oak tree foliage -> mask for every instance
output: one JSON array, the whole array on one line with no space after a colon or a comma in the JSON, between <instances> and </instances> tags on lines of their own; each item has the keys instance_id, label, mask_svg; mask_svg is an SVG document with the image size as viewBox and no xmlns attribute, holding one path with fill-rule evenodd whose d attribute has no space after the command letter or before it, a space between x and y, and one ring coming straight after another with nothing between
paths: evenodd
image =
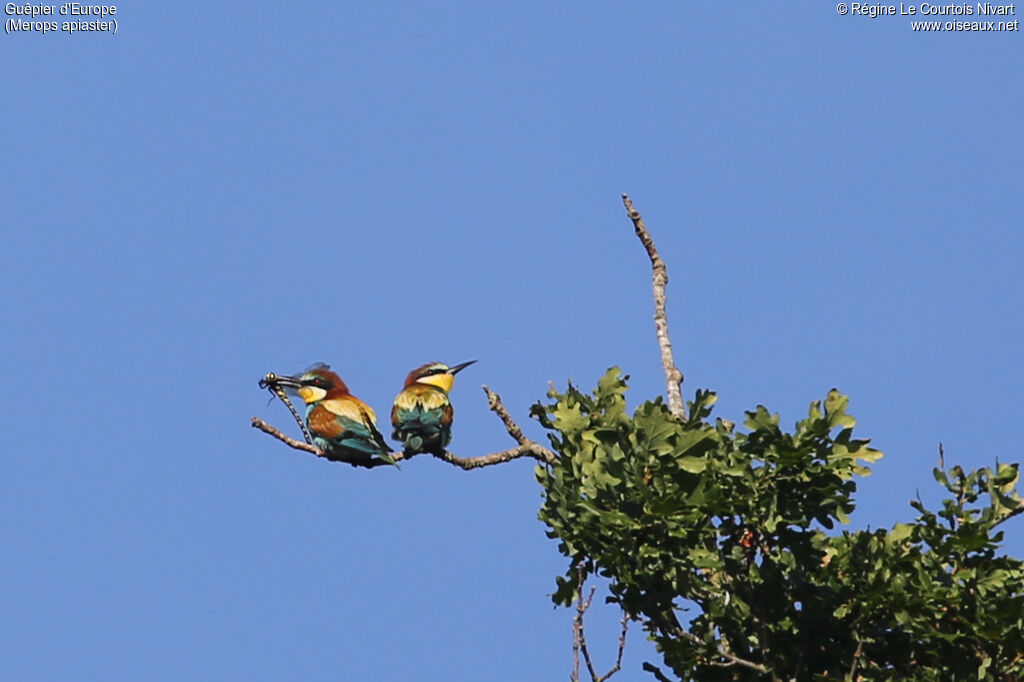
<instances>
[{"instance_id":1,"label":"oak tree foliage","mask_svg":"<svg viewBox=\"0 0 1024 682\"><path fill-rule=\"evenodd\" d=\"M689 403L686 420L674 417L659 397L629 411L626 403L627 377L611 367L590 393L571 385L533 407L532 413L547 430L557 462L537 466L536 475L544 493L540 517L570 563L558 580L552 600L567 607L575 600L582 576L596 574L609 580L610 600L643 625L664 660L643 667L661 680L1024 680L1024 568L1021 561L1000 553L1001 523L1022 510L1017 464L1000 463L972 472L939 466L933 475L949 496L937 510L914 500L915 518L883 530L840 530L853 512L856 483L883 454L855 435L847 397L833 389L787 432L778 416L761 405L746 413L742 426L711 416L717 395L700 389Z\"/></svg>"}]
</instances>

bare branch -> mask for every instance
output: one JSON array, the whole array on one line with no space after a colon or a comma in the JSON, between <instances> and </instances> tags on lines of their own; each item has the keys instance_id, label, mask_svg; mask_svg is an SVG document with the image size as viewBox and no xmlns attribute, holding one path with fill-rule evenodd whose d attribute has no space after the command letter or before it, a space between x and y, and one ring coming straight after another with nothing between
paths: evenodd
<instances>
[{"instance_id":1,"label":"bare branch","mask_svg":"<svg viewBox=\"0 0 1024 682\"><path fill-rule=\"evenodd\" d=\"M460 457L449 451L433 455L437 458L465 470L470 470L502 463L523 457L529 457L546 464L554 464L557 460L557 455L553 452L525 436L518 424L514 421L498 395L486 386L482 387L488 399L488 406L499 418L503 423L508 433L519 445L513 448L480 456L465 458Z\"/></svg>"},{"instance_id":2,"label":"bare branch","mask_svg":"<svg viewBox=\"0 0 1024 682\"><path fill-rule=\"evenodd\" d=\"M495 461L477 465L483 466L508 460L527 455L545 463L552 464L558 460L555 453L526 437L519 426L511 417L501 400L500 396L484 385L483 389L488 399L488 406L501 420L510 436L519 443L519 447L490 455L483 456L483 458L494 459Z\"/></svg>"},{"instance_id":3,"label":"bare branch","mask_svg":"<svg viewBox=\"0 0 1024 682\"><path fill-rule=\"evenodd\" d=\"M586 642L583 624L583 615L590 606L597 586L592 586L589 594L586 600L583 599L583 573L581 569L581 584L579 588L579 597L577 607L577 612L573 619L574 627L579 648L582 652L587 669L591 679L596 682L598 678L590 657L588 648ZM576 679L578 680L578 662L577 665L577 675Z\"/></svg>"},{"instance_id":4,"label":"bare branch","mask_svg":"<svg viewBox=\"0 0 1024 682\"><path fill-rule=\"evenodd\" d=\"M570 682L579 682L579 656L581 645L581 638L580 636L582 631L580 614L577 612L572 621L573 647L573 666L570 678ZM580 575L580 580L578 583L578 592L582 602L582 588L583 574L581 570Z\"/></svg>"},{"instance_id":5,"label":"bare branch","mask_svg":"<svg viewBox=\"0 0 1024 682\"><path fill-rule=\"evenodd\" d=\"M280 440L294 449L300 450L311 453L319 457L327 458L327 455L314 445L296 440L286 435L276 428L270 425L257 417L251 417L251 424L252 426Z\"/></svg>"},{"instance_id":6,"label":"bare branch","mask_svg":"<svg viewBox=\"0 0 1024 682\"><path fill-rule=\"evenodd\" d=\"M597 677L596 672L593 666L586 643L584 631L581 620L580 625L580 644L584 657L587 668L592 680L596 681ZM592 587L587 601L586 608L589 608L590 602L597 587Z\"/></svg>"},{"instance_id":7,"label":"bare branch","mask_svg":"<svg viewBox=\"0 0 1024 682\"><path fill-rule=\"evenodd\" d=\"M592 586L586 599L583 596L586 579L586 572L583 566L579 566L577 590L578 594L576 613L573 618L573 669L571 677L571 682L579 682L579 653L582 651L585 664L592 682L604 682L620 671L625 644L629 620L628 615L624 609L621 621L622 628L618 642L618 651L615 664L608 672L601 676L597 674L592 662L586 642L583 619L585 613L590 607L597 588Z\"/></svg>"},{"instance_id":8,"label":"bare branch","mask_svg":"<svg viewBox=\"0 0 1024 682\"><path fill-rule=\"evenodd\" d=\"M634 207L628 195L623 194L622 199L628 215L634 225L635 232L645 248L650 259L652 267L653 292L655 307L654 319L663 368L665 373L668 404L670 412L680 419L687 419L680 386L684 379L682 372L675 365L669 336L666 309L666 288L668 281L667 269L657 250L641 215Z\"/></svg>"},{"instance_id":9,"label":"bare branch","mask_svg":"<svg viewBox=\"0 0 1024 682\"><path fill-rule=\"evenodd\" d=\"M620 621L621 626L622 626L619 639L618 650L615 665L605 674L594 682L603 682L621 670L621 663L625 646L629 623L629 614L623 609L623 615Z\"/></svg>"},{"instance_id":10,"label":"bare branch","mask_svg":"<svg viewBox=\"0 0 1024 682\"><path fill-rule=\"evenodd\" d=\"M488 397L489 408L500 418L509 434L519 443L517 447L476 457L462 458L448 451L433 455L437 458L464 470L471 470L502 463L524 457L529 457L543 463L551 464L558 460L554 452L527 438L513 419L497 394L484 385L484 390ZM253 417L251 421L252 426L278 439L295 449L310 453L330 461L345 462L357 467L368 468L389 464L386 460L375 457L357 460L341 458L331 453L325 453L310 442L302 442L291 438L258 417ZM283 392L275 392L288 407L305 432L305 426L287 397ZM400 452L394 452L389 455L396 461L406 461L413 456Z\"/></svg>"},{"instance_id":11,"label":"bare branch","mask_svg":"<svg viewBox=\"0 0 1024 682\"><path fill-rule=\"evenodd\" d=\"M524 457L532 458L544 463L552 462L543 454L547 450L535 443L531 443L502 451L474 457L462 458L448 451L440 455L433 455L439 459L464 470L470 470L498 464Z\"/></svg>"},{"instance_id":12,"label":"bare branch","mask_svg":"<svg viewBox=\"0 0 1024 682\"><path fill-rule=\"evenodd\" d=\"M356 460L343 458L330 453L326 453L313 445L300 441L291 438L258 417L252 417L251 422L252 426L280 440L294 449L307 452L330 461L347 463L355 467L366 468L372 468L385 465L391 465L386 460L374 457ZM398 462L406 459L404 453L396 452L390 456Z\"/></svg>"},{"instance_id":13,"label":"bare branch","mask_svg":"<svg viewBox=\"0 0 1024 682\"><path fill-rule=\"evenodd\" d=\"M531 442L524 435L521 429L512 418L503 404L499 396L491 390L485 384L482 388L488 399L488 406L501 420L505 426L508 433L514 439L521 445Z\"/></svg>"}]
</instances>

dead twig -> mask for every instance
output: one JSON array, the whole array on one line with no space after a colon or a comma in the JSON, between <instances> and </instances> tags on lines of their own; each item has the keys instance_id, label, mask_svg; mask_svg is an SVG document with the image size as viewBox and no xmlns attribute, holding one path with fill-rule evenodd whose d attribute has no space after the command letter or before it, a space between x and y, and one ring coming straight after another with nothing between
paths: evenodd
<instances>
[{"instance_id":1,"label":"dead twig","mask_svg":"<svg viewBox=\"0 0 1024 682\"><path fill-rule=\"evenodd\" d=\"M640 213L636 210L627 194L623 194L622 199L628 215L633 223L635 232L645 248L652 264L652 278L655 309L654 319L658 344L660 348L662 364L665 375L669 411L679 419L686 420L686 414L680 386L684 379L683 373L679 370L674 361L669 334L666 310L666 288L668 281L667 268L657 250Z\"/></svg>"},{"instance_id":2,"label":"dead twig","mask_svg":"<svg viewBox=\"0 0 1024 682\"><path fill-rule=\"evenodd\" d=\"M577 611L572 617L572 673L569 677L570 682L580 682L580 652L582 648L586 655L587 645L583 637L583 614L590 606L590 600L594 598L594 592L597 588L592 588L585 604L583 597L583 589L586 582L586 574L580 565L579 574L580 578L577 584L577 593L579 597L577 604ZM590 656L587 655L587 665L590 666ZM591 665L591 676L595 668Z\"/></svg>"},{"instance_id":3,"label":"dead twig","mask_svg":"<svg viewBox=\"0 0 1024 682\"><path fill-rule=\"evenodd\" d=\"M619 639L617 658L615 664L603 676L597 674L590 656L586 640L583 620L585 612L590 608L597 586L592 586L585 600L583 596L586 580L586 572L581 565L578 569L579 579L577 589L578 595L576 613L573 618L573 669L570 682L579 682L579 656L582 651L584 662L592 682L604 682L621 670L621 665L628 628L629 617L625 610L620 621L622 627Z\"/></svg>"},{"instance_id":4,"label":"dead twig","mask_svg":"<svg viewBox=\"0 0 1024 682\"><path fill-rule=\"evenodd\" d=\"M623 614L620 620L621 628L618 646L616 661L613 667L601 678L596 682L602 682L621 670L621 664L625 646L629 623L629 614L623 610Z\"/></svg>"}]
</instances>

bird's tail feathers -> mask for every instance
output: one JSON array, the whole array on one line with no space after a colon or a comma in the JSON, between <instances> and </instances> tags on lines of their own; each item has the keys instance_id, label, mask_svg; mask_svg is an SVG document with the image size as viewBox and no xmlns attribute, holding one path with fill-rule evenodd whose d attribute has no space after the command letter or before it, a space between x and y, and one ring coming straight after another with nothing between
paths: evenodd
<instances>
[{"instance_id":1,"label":"bird's tail feathers","mask_svg":"<svg viewBox=\"0 0 1024 682\"><path fill-rule=\"evenodd\" d=\"M374 443L378 446L379 450L377 454L380 458L397 467L399 466L391 455L391 449L384 436L377 427L373 420L365 408L360 405L359 409L364 423L370 431Z\"/></svg>"}]
</instances>

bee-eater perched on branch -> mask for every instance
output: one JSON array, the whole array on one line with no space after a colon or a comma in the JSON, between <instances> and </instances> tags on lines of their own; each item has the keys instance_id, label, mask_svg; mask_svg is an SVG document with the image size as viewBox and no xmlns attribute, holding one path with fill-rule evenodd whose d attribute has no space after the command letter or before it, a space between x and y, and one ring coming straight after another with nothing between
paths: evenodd
<instances>
[{"instance_id":1,"label":"bee-eater perched on branch","mask_svg":"<svg viewBox=\"0 0 1024 682\"><path fill-rule=\"evenodd\" d=\"M325 453L332 454L346 461L362 461L375 456L394 464L390 447L377 427L375 413L368 405L350 393L344 381L324 363L318 363L302 373L294 376L274 376L261 382L282 387L298 394L307 406L305 420L315 445Z\"/></svg>"},{"instance_id":2,"label":"bee-eater perched on branch","mask_svg":"<svg viewBox=\"0 0 1024 682\"><path fill-rule=\"evenodd\" d=\"M391 413L391 421L394 428L392 438L403 443L404 451L408 455L424 452L441 454L450 442L453 411L448 395L453 386L455 374L477 361L473 360L450 367L442 363L429 363L414 370L407 376L403 389L396 398Z\"/></svg>"}]
</instances>

